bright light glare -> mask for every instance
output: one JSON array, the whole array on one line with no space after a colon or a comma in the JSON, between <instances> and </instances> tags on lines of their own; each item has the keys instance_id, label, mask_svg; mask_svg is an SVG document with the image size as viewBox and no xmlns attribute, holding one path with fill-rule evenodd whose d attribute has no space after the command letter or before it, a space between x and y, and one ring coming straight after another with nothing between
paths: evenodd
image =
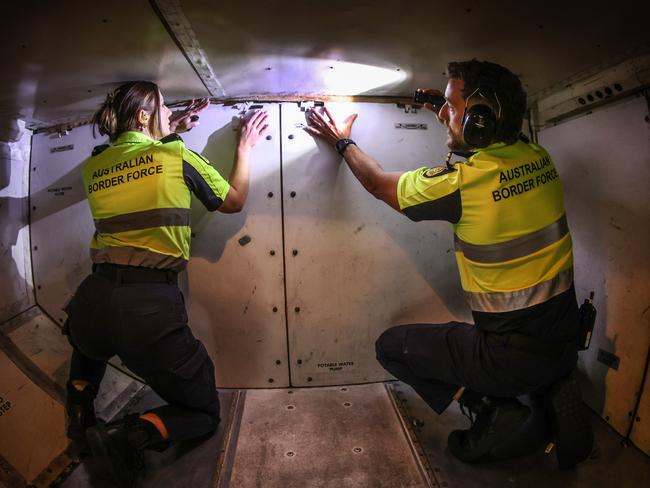
<instances>
[{"instance_id":1,"label":"bright light glare","mask_svg":"<svg viewBox=\"0 0 650 488\"><path fill-rule=\"evenodd\" d=\"M338 62L333 65L333 69L328 69L324 71L323 81L324 85L329 92L335 94L355 95L363 93L376 88L397 84L403 81L406 77L405 72L392 69L388 69L374 66L343 62Z\"/></svg>"},{"instance_id":2,"label":"bright light glare","mask_svg":"<svg viewBox=\"0 0 650 488\"><path fill-rule=\"evenodd\" d=\"M216 65L217 76L230 97L244 97L252 94L277 95L327 95L350 96L370 93L378 95L388 95L391 88L398 85L407 79L408 75L405 70L341 61L290 56L253 56L245 58L228 58L221 61L229 68L220 71Z\"/></svg>"}]
</instances>

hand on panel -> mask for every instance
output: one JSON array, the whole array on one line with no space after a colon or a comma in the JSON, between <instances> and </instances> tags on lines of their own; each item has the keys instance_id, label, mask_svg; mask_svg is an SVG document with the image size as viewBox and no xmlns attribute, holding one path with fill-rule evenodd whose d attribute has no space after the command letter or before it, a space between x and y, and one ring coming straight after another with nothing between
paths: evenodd
<instances>
[{"instance_id":1,"label":"hand on panel","mask_svg":"<svg viewBox=\"0 0 650 488\"><path fill-rule=\"evenodd\" d=\"M349 116L340 124L335 121L327 107L323 107L323 111L319 111L314 109L310 110L307 119L309 125L303 129L314 136L320 137L332 146L334 146L338 140L343 139L350 138L352 126L358 115L359 114L353 114Z\"/></svg>"},{"instance_id":2,"label":"hand on panel","mask_svg":"<svg viewBox=\"0 0 650 488\"><path fill-rule=\"evenodd\" d=\"M198 114L204 111L210 104L209 99L205 98L193 100L186 108L172 112L170 119L170 131L178 133L185 132L200 124Z\"/></svg>"},{"instance_id":3,"label":"hand on panel","mask_svg":"<svg viewBox=\"0 0 650 488\"><path fill-rule=\"evenodd\" d=\"M251 117L240 126L238 138L239 138L239 148L252 148L267 131L269 126L268 121L268 112L264 111L255 111Z\"/></svg>"}]
</instances>

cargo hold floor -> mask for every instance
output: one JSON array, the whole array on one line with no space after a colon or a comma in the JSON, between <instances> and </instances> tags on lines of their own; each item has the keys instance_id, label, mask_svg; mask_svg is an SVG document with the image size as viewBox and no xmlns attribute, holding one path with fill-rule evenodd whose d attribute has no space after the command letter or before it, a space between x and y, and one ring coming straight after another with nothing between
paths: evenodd
<instances>
[{"instance_id":1,"label":"cargo hold floor","mask_svg":"<svg viewBox=\"0 0 650 488\"><path fill-rule=\"evenodd\" d=\"M620 436L594 415L596 445L593 457L574 470L558 471L553 455L544 455L543 449L521 459L491 465L469 466L455 460L446 449L446 436L453 428L467 428L467 422L454 405L438 418L407 385L397 382L391 383L317 388L251 390L221 390L223 421L216 435L197 446L183 446L161 454L147 455L148 469L142 487L278 488L309 487L337 488L458 487L564 487L647 486L650 482L650 459L633 447L623 447ZM56 485L65 488L99 487L106 488L112 486L91 459L78 466L66 480ZM128 406L127 411L140 411L161 401L145 387Z\"/></svg>"}]
</instances>

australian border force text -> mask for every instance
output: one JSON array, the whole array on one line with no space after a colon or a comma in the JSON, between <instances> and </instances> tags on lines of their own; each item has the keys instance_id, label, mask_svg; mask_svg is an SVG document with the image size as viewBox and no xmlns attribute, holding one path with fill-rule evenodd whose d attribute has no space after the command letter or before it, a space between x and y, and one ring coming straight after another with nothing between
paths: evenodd
<instances>
[{"instance_id":1,"label":"australian border force text","mask_svg":"<svg viewBox=\"0 0 650 488\"><path fill-rule=\"evenodd\" d=\"M92 180L99 179L99 181L94 181L88 185L87 190L88 194L113 187L149 176L163 173L163 164L153 166L154 160L153 155L148 154L142 156L117 163L107 168L101 168L94 171L91 177ZM125 173L121 173L126 170L131 170Z\"/></svg>"}]
</instances>

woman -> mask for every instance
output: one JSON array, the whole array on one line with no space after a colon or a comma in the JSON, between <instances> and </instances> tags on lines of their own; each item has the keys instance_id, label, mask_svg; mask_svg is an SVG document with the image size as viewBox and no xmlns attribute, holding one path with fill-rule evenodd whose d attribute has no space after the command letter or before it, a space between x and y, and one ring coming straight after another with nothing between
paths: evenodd
<instances>
[{"instance_id":1,"label":"woman","mask_svg":"<svg viewBox=\"0 0 650 488\"><path fill-rule=\"evenodd\" d=\"M201 156L187 149L175 130L182 127L188 130L198 123L198 113L208 106L207 101L194 102L176 116L167 108L156 84L145 81L125 83L109 95L92 119L101 134L109 136L111 144L96 147L82 167L83 180L96 229L90 247L94 272L82 282L68 307L67 329L73 349L67 393L68 437L81 442L85 435L95 455L105 459L116 482L129 487L135 480L144 448L163 449L171 442L198 437L215 432L219 421L219 402L214 379L214 367L202 343L194 337L188 325L183 295L177 285L177 273L186 267L189 257L191 192L209 209L229 213L241 211L246 199L249 182L249 151L268 128L266 112L256 112L240 129L233 167L228 182ZM129 369L144 379L168 404L140 415L133 415L109 424L96 422L93 404L109 358L117 354Z\"/></svg>"}]
</instances>

